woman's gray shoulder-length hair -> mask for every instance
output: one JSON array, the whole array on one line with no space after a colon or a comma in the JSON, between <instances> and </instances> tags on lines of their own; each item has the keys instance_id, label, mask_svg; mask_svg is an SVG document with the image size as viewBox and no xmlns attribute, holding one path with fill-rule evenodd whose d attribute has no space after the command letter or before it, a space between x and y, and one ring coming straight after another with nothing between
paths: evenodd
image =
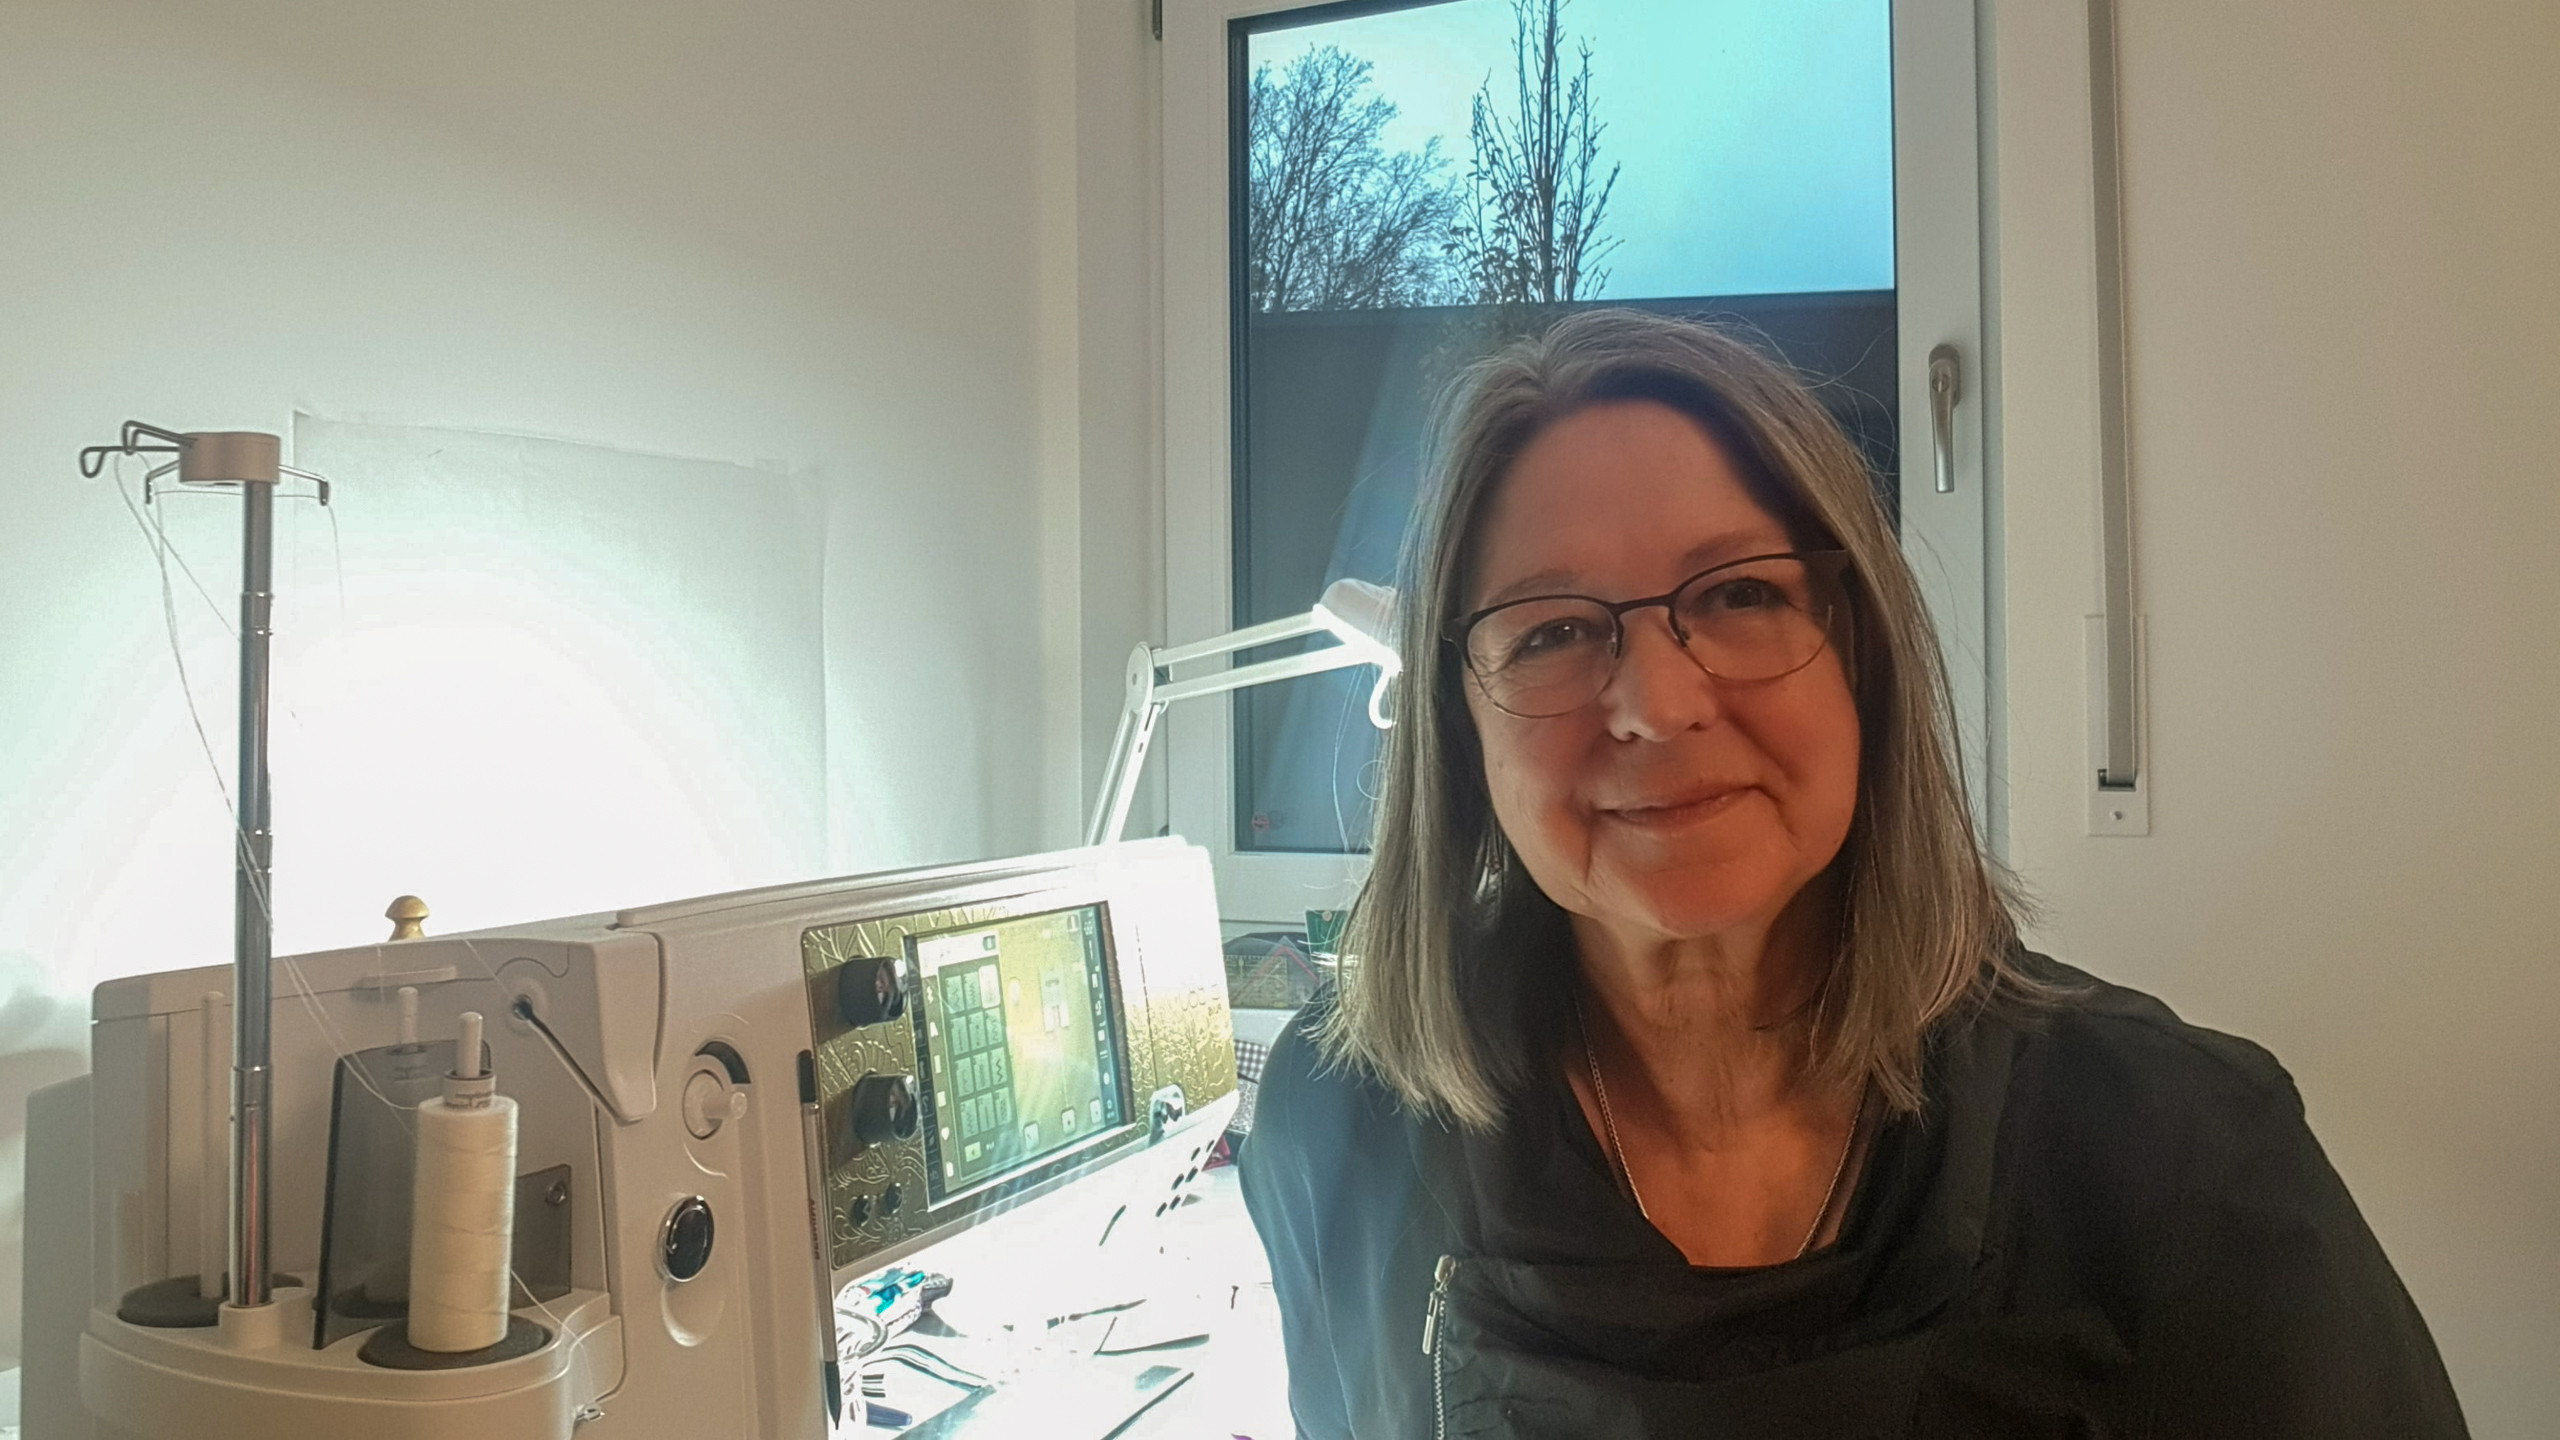
<instances>
[{"instance_id":1,"label":"woman's gray shoulder-length hair","mask_svg":"<svg viewBox=\"0 0 2560 1440\"><path fill-rule=\"evenodd\" d=\"M1628 310L1583 311L1468 368L1441 401L1429 498L1401 561L1398 643L1406 664L1376 812L1371 871L1346 926L1340 999L1318 1034L1328 1060L1365 1070L1417 1109L1482 1130L1498 1125L1510 1097L1543 1073L1566 1038L1573 956L1567 918L1530 880L1498 829L1483 776L1481 748L1462 691L1464 663L1442 635L1460 610L1473 535L1510 464L1548 424L1589 405L1617 400L1657 401L1699 422L1726 452L1756 498L1803 548L1844 548L1851 558L1847 663L1863 733L1854 823L1835 862L1838 955L1807 1014L1812 1079L1845 1087L1869 1080L1897 1114L1920 1109L1925 1038L1937 1018L2003 991L2031 998L2051 993L2015 967L2021 901L2009 877L1985 855L1972 824L1954 746L1947 684L1932 626L1860 454L1819 402L1792 374L1739 339L1711 326Z\"/></svg>"}]
</instances>

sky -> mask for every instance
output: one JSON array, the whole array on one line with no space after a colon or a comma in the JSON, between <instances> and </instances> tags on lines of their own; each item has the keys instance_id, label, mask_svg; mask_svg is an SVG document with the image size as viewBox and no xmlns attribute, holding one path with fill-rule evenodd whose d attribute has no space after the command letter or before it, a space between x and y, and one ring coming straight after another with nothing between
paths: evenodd
<instances>
[{"instance_id":1,"label":"sky","mask_svg":"<svg viewBox=\"0 0 2560 1440\"><path fill-rule=\"evenodd\" d=\"M1603 224L1624 243L1607 258L1608 282L1598 298L1623 299L1890 288L1893 284L1890 0L1570 0L1563 13L1570 65L1575 37L1591 44L1591 89L1602 132L1601 161L1622 166ZM1513 92L1511 0L1444 0L1406 10L1256 33L1249 42L1250 62L1283 65L1294 55L1330 43L1372 63L1375 90L1400 108L1381 140L1391 149L1418 149L1434 135L1460 175L1470 154L1470 101L1490 76L1497 105Z\"/></svg>"}]
</instances>

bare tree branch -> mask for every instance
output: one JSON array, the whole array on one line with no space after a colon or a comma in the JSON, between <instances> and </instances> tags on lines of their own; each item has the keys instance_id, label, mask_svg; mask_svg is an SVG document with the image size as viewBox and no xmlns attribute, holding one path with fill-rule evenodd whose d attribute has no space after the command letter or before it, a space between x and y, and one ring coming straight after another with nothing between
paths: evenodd
<instances>
[{"instance_id":1,"label":"bare tree branch","mask_svg":"<svg viewBox=\"0 0 2560 1440\"><path fill-rule=\"evenodd\" d=\"M1457 296L1443 240L1457 213L1457 195L1436 138L1418 151L1386 152L1378 139L1397 107L1370 91L1371 64L1330 45L1296 56L1276 73L1270 64L1255 67L1248 90L1247 287L1250 305L1260 311L1363 308L1439 303Z\"/></svg>"},{"instance_id":2,"label":"bare tree branch","mask_svg":"<svg viewBox=\"0 0 2560 1440\"><path fill-rule=\"evenodd\" d=\"M1478 91L1471 110L1472 155L1463 218L1452 230L1450 248L1473 299L1480 303L1552 302L1591 298L1605 287L1608 271L1598 263L1621 243L1601 229L1619 167L1614 163L1600 176L1599 140L1606 127L1594 118L1589 44L1578 44L1578 69L1567 77L1561 64L1565 38L1560 16L1567 0L1515 0L1515 85L1509 111L1496 109L1490 78Z\"/></svg>"}]
</instances>

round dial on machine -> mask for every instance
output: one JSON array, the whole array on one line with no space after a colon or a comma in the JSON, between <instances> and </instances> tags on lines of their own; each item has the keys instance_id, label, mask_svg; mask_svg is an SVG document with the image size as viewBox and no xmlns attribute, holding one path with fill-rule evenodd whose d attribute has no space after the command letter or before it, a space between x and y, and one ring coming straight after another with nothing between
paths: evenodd
<instances>
[{"instance_id":1,"label":"round dial on machine","mask_svg":"<svg viewBox=\"0 0 2560 1440\"><path fill-rule=\"evenodd\" d=\"M836 1011L845 1025L858 1028L897 1018L904 1014L904 994L895 960L876 957L859 957L844 963L836 972Z\"/></svg>"},{"instance_id":2,"label":"round dial on machine","mask_svg":"<svg viewBox=\"0 0 2560 1440\"><path fill-rule=\"evenodd\" d=\"M913 1138L918 1130L919 1109L913 1076L870 1074L857 1081L850 1098L850 1126L855 1140L866 1146Z\"/></svg>"}]
</instances>

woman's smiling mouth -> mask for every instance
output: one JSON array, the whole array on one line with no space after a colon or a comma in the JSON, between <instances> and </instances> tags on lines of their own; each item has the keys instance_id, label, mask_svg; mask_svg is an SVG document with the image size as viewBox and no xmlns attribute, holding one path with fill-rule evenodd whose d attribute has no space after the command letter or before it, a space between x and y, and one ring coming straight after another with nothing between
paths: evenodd
<instances>
[{"instance_id":1,"label":"woman's smiling mouth","mask_svg":"<svg viewBox=\"0 0 2560 1440\"><path fill-rule=\"evenodd\" d=\"M1751 787L1742 786L1705 792L1685 797L1668 797L1621 806L1602 806L1599 813L1609 820L1646 830L1671 829L1706 820L1722 814L1752 792Z\"/></svg>"}]
</instances>

